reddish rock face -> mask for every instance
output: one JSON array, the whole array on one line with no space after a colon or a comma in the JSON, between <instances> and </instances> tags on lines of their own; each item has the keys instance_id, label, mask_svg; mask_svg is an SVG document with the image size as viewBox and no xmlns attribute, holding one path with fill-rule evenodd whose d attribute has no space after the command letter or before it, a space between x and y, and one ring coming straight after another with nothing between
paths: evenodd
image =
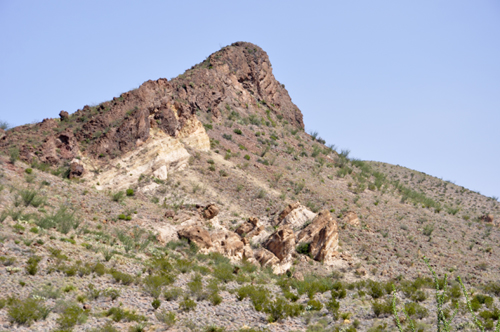
<instances>
[{"instance_id":1,"label":"reddish rock face","mask_svg":"<svg viewBox=\"0 0 500 332\"><path fill-rule=\"evenodd\" d=\"M302 113L292 101L283 85L276 80L272 72L272 67L266 52L251 43L237 42L209 56L206 60L170 81L166 79L151 80L144 83L137 89L122 94L109 101L96 106L86 106L72 114L65 111L59 112L60 120L48 119L39 124L19 126L8 131L0 142L0 150L7 151L14 146L21 150L20 158L29 163L34 158L57 167L63 165L81 153L88 157L104 161L118 157L134 149L149 138L151 127L158 128L171 137L177 137L195 116L209 118L216 122L221 120L221 112L225 112L227 107L239 107L246 104L240 111L266 118L266 113L275 114L296 128L304 128ZM36 144L28 144L28 140Z\"/></svg>"}]
</instances>

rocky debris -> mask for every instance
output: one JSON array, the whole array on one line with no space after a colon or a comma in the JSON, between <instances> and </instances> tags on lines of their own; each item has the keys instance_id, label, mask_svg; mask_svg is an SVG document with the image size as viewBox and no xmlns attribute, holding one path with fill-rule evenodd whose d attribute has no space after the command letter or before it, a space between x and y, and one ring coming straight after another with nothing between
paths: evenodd
<instances>
[{"instance_id":1,"label":"rocky debris","mask_svg":"<svg viewBox=\"0 0 500 332\"><path fill-rule=\"evenodd\" d=\"M264 242L264 247L274 254L281 262L288 258L295 249L296 238L294 233L292 229L286 225L282 225Z\"/></svg>"},{"instance_id":2,"label":"rocky debris","mask_svg":"<svg viewBox=\"0 0 500 332\"><path fill-rule=\"evenodd\" d=\"M494 222L494 216L491 214L486 214L482 216L479 218L485 222L492 223Z\"/></svg>"},{"instance_id":3,"label":"rocky debris","mask_svg":"<svg viewBox=\"0 0 500 332\"><path fill-rule=\"evenodd\" d=\"M84 168L82 164L78 162L74 161L70 164L69 178L71 179L75 178L80 177L84 174Z\"/></svg>"},{"instance_id":4,"label":"rocky debris","mask_svg":"<svg viewBox=\"0 0 500 332\"><path fill-rule=\"evenodd\" d=\"M219 212L219 208L214 204L208 204L203 210L202 214L203 218L208 219L208 220L212 219L216 216L217 216Z\"/></svg>"},{"instance_id":5,"label":"rocky debris","mask_svg":"<svg viewBox=\"0 0 500 332\"><path fill-rule=\"evenodd\" d=\"M309 252L312 258L318 261L331 262L335 257L337 253L336 251L338 247L338 227L336 222L333 218L328 210L321 210L311 223L302 230L297 237L297 243L309 243Z\"/></svg>"},{"instance_id":6,"label":"rocky debris","mask_svg":"<svg viewBox=\"0 0 500 332\"><path fill-rule=\"evenodd\" d=\"M69 118L69 113L63 110L59 113L60 119L62 121L67 121Z\"/></svg>"},{"instance_id":7,"label":"rocky debris","mask_svg":"<svg viewBox=\"0 0 500 332\"><path fill-rule=\"evenodd\" d=\"M257 262L263 267L271 267L275 266L280 263L280 261L273 253L268 250L262 248L254 252L254 257Z\"/></svg>"},{"instance_id":8,"label":"rocky debris","mask_svg":"<svg viewBox=\"0 0 500 332\"><path fill-rule=\"evenodd\" d=\"M174 218L175 216L175 212L172 210L167 210L164 215L165 218Z\"/></svg>"},{"instance_id":9,"label":"rocky debris","mask_svg":"<svg viewBox=\"0 0 500 332\"><path fill-rule=\"evenodd\" d=\"M351 211L347 212L344 218L344 222L345 222L350 225L357 226L359 226L360 222L358 217L357 214Z\"/></svg>"},{"instance_id":10,"label":"rocky debris","mask_svg":"<svg viewBox=\"0 0 500 332\"><path fill-rule=\"evenodd\" d=\"M6 135L6 133L4 129L0 128L0 140L4 138Z\"/></svg>"},{"instance_id":11,"label":"rocky debris","mask_svg":"<svg viewBox=\"0 0 500 332\"><path fill-rule=\"evenodd\" d=\"M212 241L209 232L202 227L193 225L194 226L189 226L178 231L178 236L181 238L186 238L190 242L194 243L201 248L212 248Z\"/></svg>"},{"instance_id":12,"label":"rocky debris","mask_svg":"<svg viewBox=\"0 0 500 332\"><path fill-rule=\"evenodd\" d=\"M302 229L304 225L311 221L316 215L315 213L309 210L305 207L299 203L295 203L296 207L289 212L280 222L281 225L288 225L294 229L294 230L298 230Z\"/></svg>"},{"instance_id":13,"label":"rocky debris","mask_svg":"<svg viewBox=\"0 0 500 332\"><path fill-rule=\"evenodd\" d=\"M244 244L241 239L239 235L233 232L229 231L222 230L212 233L211 236L212 248L216 251L226 256L240 259L243 258L243 252Z\"/></svg>"},{"instance_id":14,"label":"rocky debris","mask_svg":"<svg viewBox=\"0 0 500 332\"><path fill-rule=\"evenodd\" d=\"M264 226L260 224L258 219L254 217L250 217L247 221L241 224L236 231L237 234L247 239L258 235L264 230Z\"/></svg>"}]
</instances>

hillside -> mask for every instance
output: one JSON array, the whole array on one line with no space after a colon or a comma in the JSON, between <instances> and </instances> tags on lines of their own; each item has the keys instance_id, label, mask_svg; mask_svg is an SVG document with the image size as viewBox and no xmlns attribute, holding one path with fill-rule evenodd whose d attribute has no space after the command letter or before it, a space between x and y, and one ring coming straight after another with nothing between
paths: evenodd
<instances>
[{"instance_id":1,"label":"hillside","mask_svg":"<svg viewBox=\"0 0 500 332\"><path fill-rule=\"evenodd\" d=\"M421 256L426 255L441 279L446 272L452 285L446 308L455 300L462 307L454 324L465 330L472 328L455 278L460 275L468 287L474 290L480 310L493 313L480 319L493 325L498 299L486 300L487 295L499 295L500 202L447 181L399 166L349 158L349 151L339 151L315 133L305 133L301 111L294 105L284 86L275 79L267 53L254 44L238 42L222 49L174 79L150 81L111 100L70 113L62 111L59 119L49 119L0 132L0 229L1 273L0 320L3 329L16 331L69 330L81 331L144 330L239 330L322 330L377 331L397 329L388 308L393 284L397 287L400 308L405 302L416 310L412 317L424 330L432 330L435 309L430 273Z\"/></svg>"}]
</instances>

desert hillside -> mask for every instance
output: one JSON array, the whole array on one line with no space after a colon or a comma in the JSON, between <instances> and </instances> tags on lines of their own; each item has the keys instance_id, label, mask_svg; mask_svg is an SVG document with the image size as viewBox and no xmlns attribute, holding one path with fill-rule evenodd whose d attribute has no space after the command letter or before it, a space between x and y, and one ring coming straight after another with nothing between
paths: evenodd
<instances>
[{"instance_id":1,"label":"desert hillside","mask_svg":"<svg viewBox=\"0 0 500 332\"><path fill-rule=\"evenodd\" d=\"M151 81L100 104L60 112L60 117L0 131L0 330L25 331L398 331L391 304L395 296L400 319L403 328L434 332L437 311L450 318L456 305L459 311L450 326L466 331L476 329L470 309L487 329L493 328L500 317L499 202L450 182L417 171L380 162L351 159L348 152L327 144L318 132L305 133L302 114L283 85L275 79L268 55L256 45L239 41L212 54L176 78ZM441 288L448 284L441 309L436 306L435 282L422 257L426 256ZM457 276L468 290L469 309Z\"/></svg>"}]
</instances>

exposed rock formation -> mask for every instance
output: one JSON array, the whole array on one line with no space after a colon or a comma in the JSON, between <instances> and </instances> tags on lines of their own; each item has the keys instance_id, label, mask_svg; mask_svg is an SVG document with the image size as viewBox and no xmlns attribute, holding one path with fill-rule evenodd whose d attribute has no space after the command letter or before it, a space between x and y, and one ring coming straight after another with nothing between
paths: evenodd
<instances>
[{"instance_id":1,"label":"exposed rock formation","mask_svg":"<svg viewBox=\"0 0 500 332\"><path fill-rule=\"evenodd\" d=\"M493 223L494 221L494 216L491 214L486 214L482 216L481 215L481 220L485 221L483 222Z\"/></svg>"},{"instance_id":2,"label":"exposed rock formation","mask_svg":"<svg viewBox=\"0 0 500 332\"><path fill-rule=\"evenodd\" d=\"M259 262L261 266L266 267L272 267L277 265L281 262L280 261L273 253L263 248L259 249L260 250L255 251L254 256L258 263Z\"/></svg>"},{"instance_id":3,"label":"exposed rock formation","mask_svg":"<svg viewBox=\"0 0 500 332\"><path fill-rule=\"evenodd\" d=\"M178 231L178 236L181 238L185 238L189 240L189 242L193 242L201 248L208 248L212 247L212 241L209 232L202 227L193 225L194 226L189 226Z\"/></svg>"},{"instance_id":4,"label":"exposed rock formation","mask_svg":"<svg viewBox=\"0 0 500 332\"><path fill-rule=\"evenodd\" d=\"M264 247L270 251L281 261L282 261L289 257L291 253L295 250L295 241L296 243L295 235L293 231L289 226L283 225L278 228L269 238L264 244Z\"/></svg>"},{"instance_id":5,"label":"exposed rock formation","mask_svg":"<svg viewBox=\"0 0 500 332\"><path fill-rule=\"evenodd\" d=\"M233 232L221 230L211 234L211 239L214 250L222 254L232 258L242 259L244 251L244 244L241 239L239 235Z\"/></svg>"},{"instance_id":6,"label":"exposed rock formation","mask_svg":"<svg viewBox=\"0 0 500 332\"><path fill-rule=\"evenodd\" d=\"M298 230L302 229L305 224L313 219L317 215L299 203L294 204L295 207L281 220L280 225L288 225L294 229L294 230Z\"/></svg>"},{"instance_id":7,"label":"exposed rock formation","mask_svg":"<svg viewBox=\"0 0 500 332\"><path fill-rule=\"evenodd\" d=\"M76 161L73 161L70 165L70 169L69 176L70 180L72 178L80 177L82 176L84 172L84 168L82 164Z\"/></svg>"},{"instance_id":8,"label":"exposed rock formation","mask_svg":"<svg viewBox=\"0 0 500 332\"><path fill-rule=\"evenodd\" d=\"M334 258L336 254L336 250L338 249L338 227L336 222L332 217L328 210L324 210L319 212L313 221L305 228L301 231L297 237L297 243L309 243L309 252L311 256L314 259L318 261L331 262Z\"/></svg>"},{"instance_id":9,"label":"exposed rock formation","mask_svg":"<svg viewBox=\"0 0 500 332\"><path fill-rule=\"evenodd\" d=\"M217 216L219 212L219 208L214 204L208 204L204 209L202 213L202 216L206 219L212 219L216 216Z\"/></svg>"},{"instance_id":10,"label":"exposed rock formation","mask_svg":"<svg viewBox=\"0 0 500 332\"><path fill-rule=\"evenodd\" d=\"M259 223L258 219L254 217L250 217L247 221L241 224L236 231L237 234L246 238L250 238L258 235L264 230L264 226Z\"/></svg>"}]
</instances>

